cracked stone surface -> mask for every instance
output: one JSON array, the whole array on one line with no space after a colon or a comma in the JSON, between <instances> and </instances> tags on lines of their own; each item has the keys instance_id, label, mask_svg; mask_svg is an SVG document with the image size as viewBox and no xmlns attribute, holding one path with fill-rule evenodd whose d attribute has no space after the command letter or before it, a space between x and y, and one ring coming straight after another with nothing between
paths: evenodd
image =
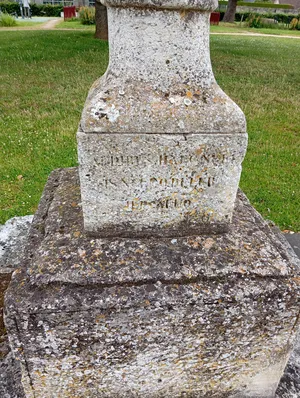
<instances>
[{"instance_id":1,"label":"cracked stone surface","mask_svg":"<svg viewBox=\"0 0 300 398\"><path fill-rule=\"evenodd\" d=\"M287 360L296 328L299 309L297 298L299 291L299 260L285 240L276 230L270 228L239 192L232 228L228 234L158 239L115 239L91 238L84 233L77 169L66 169L53 172L45 190L30 233L30 241L23 270L16 273L8 295L6 320L15 354L23 368L25 392L31 398L33 393L44 398L55 396L68 397L159 397L178 396L185 391L187 397L274 397L276 386ZM283 382L291 390L295 385L290 367ZM263 380L265 385L262 393L261 386Z\"/></svg>"}]
</instances>

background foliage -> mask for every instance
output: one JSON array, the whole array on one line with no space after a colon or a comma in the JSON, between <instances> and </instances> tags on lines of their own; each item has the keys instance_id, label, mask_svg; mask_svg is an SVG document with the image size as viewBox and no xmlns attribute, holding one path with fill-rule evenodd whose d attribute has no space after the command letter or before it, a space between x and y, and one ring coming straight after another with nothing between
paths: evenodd
<instances>
[{"instance_id":1,"label":"background foliage","mask_svg":"<svg viewBox=\"0 0 300 398\"><path fill-rule=\"evenodd\" d=\"M61 13L63 10L63 6L61 5L54 5L56 6L45 4L46 5L40 4L30 4L30 8L31 10L32 16L41 16L56 17L60 17ZM13 14L17 13L18 16L21 16L19 3L15 2L0 2L1 11L9 14Z\"/></svg>"}]
</instances>

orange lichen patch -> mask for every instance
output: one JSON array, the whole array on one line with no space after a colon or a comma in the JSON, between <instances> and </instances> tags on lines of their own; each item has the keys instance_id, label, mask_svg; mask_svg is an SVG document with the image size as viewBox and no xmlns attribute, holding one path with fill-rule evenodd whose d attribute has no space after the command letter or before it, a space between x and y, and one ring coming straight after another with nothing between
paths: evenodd
<instances>
[{"instance_id":1,"label":"orange lichen patch","mask_svg":"<svg viewBox=\"0 0 300 398\"><path fill-rule=\"evenodd\" d=\"M203 153L204 147L205 146L201 146L195 150L195 154L199 156Z\"/></svg>"},{"instance_id":2,"label":"orange lichen patch","mask_svg":"<svg viewBox=\"0 0 300 398\"><path fill-rule=\"evenodd\" d=\"M191 91L187 91L186 94L186 95L190 100L193 96L193 95Z\"/></svg>"},{"instance_id":3,"label":"orange lichen patch","mask_svg":"<svg viewBox=\"0 0 300 398\"><path fill-rule=\"evenodd\" d=\"M214 97L213 100L214 103L222 103L220 104L226 103L226 99L222 97Z\"/></svg>"},{"instance_id":4,"label":"orange lichen patch","mask_svg":"<svg viewBox=\"0 0 300 398\"><path fill-rule=\"evenodd\" d=\"M215 242L212 238L210 238L206 239L203 243L203 247L206 249L210 249L213 246Z\"/></svg>"}]
</instances>

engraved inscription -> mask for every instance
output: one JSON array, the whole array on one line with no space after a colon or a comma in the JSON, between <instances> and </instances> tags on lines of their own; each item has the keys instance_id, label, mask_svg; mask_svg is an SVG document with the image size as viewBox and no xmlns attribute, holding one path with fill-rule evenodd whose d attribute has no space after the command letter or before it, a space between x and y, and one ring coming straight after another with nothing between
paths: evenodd
<instances>
[{"instance_id":1,"label":"engraved inscription","mask_svg":"<svg viewBox=\"0 0 300 398\"><path fill-rule=\"evenodd\" d=\"M101 226L113 225L116 230L121 224L140 231L153 228L160 231L177 228L177 233L181 234L180 223L193 227L205 224L230 222L236 194L247 137L231 134L191 134L186 136L157 134L89 134L79 133L80 150L79 152L83 205L85 213L85 224L91 224L91 229Z\"/></svg>"},{"instance_id":2,"label":"engraved inscription","mask_svg":"<svg viewBox=\"0 0 300 398\"><path fill-rule=\"evenodd\" d=\"M124 208L125 210L130 211L142 210L146 208L151 208L159 210L160 209L169 209L174 208L172 209L181 208L189 208L191 205L191 200L187 199L180 200L175 198L176 199L174 199L170 197L167 197L162 199L150 201L140 200L136 198L135 200L127 201L125 206Z\"/></svg>"},{"instance_id":3,"label":"engraved inscription","mask_svg":"<svg viewBox=\"0 0 300 398\"><path fill-rule=\"evenodd\" d=\"M195 154L181 155L177 157L173 155L167 154L160 154L158 162L159 165L170 165L174 164L177 165L191 163L200 161L213 164L217 164L224 163L227 157L226 153L218 152L213 152L211 153L205 152L204 146L198 148L195 152Z\"/></svg>"},{"instance_id":4,"label":"engraved inscription","mask_svg":"<svg viewBox=\"0 0 300 398\"><path fill-rule=\"evenodd\" d=\"M94 158L94 163L98 166L106 167L108 166L112 167L137 166L141 166L147 164L153 163L153 160L143 155L110 155L108 156L99 156L99 158Z\"/></svg>"},{"instance_id":5,"label":"engraved inscription","mask_svg":"<svg viewBox=\"0 0 300 398\"><path fill-rule=\"evenodd\" d=\"M210 187L214 185L216 180L215 176L208 176L206 175L200 178L199 174L192 177L175 177L167 178L159 176L146 178L136 178L120 177L116 176L111 178L105 178L100 179L98 183L103 188L107 189L115 187L115 188L126 187L128 188L134 186L144 187L145 186L153 187L170 188L181 188L185 190L197 189L200 193L204 187Z\"/></svg>"},{"instance_id":6,"label":"engraved inscription","mask_svg":"<svg viewBox=\"0 0 300 398\"><path fill-rule=\"evenodd\" d=\"M227 152L215 151L210 152L208 148L204 145L198 147L192 154L180 155L177 156L172 154L164 153L159 154L154 158L150 155L146 154L138 155L115 154L111 155L104 155L94 158L95 165L104 167L108 166L112 167L133 166L143 166L151 164L163 166L176 165L183 165L198 162L200 161L205 163L216 164L224 163L226 159L229 159L229 155Z\"/></svg>"}]
</instances>

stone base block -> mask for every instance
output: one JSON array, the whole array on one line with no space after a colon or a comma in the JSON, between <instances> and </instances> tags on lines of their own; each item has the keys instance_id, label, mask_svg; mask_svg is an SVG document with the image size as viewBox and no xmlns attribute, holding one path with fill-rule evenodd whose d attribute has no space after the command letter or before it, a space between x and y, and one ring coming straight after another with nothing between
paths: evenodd
<instances>
[{"instance_id":1,"label":"stone base block","mask_svg":"<svg viewBox=\"0 0 300 398\"><path fill-rule=\"evenodd\" d=\"M21 362L23 382L27 397L44 398L102 398L132 398L185 397L218 398L233 397L270 398L274 396L276 388L287 361L298 323L299 261L281 235L269 227L251 206L243 194L238 194L231 230L227 234L152 239L92 238L84 234L77 169L56 170L50 177L32 226L24 267L15 273L6 298L6 324L14 355Z\"/></svg>"}]
</instances>

